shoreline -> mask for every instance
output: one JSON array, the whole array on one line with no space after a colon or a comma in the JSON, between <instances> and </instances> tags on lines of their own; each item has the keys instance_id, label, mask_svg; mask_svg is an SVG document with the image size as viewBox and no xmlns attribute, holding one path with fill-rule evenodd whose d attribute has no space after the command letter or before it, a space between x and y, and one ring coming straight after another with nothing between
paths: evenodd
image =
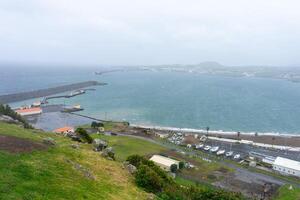
<instances>
[{"instance_id":1,"label":"shoreline","mask_svg":"<svg viewBox=\"0 0 300 200\"><path fill-rule=\"evenodd\" d=\"M152 125L132 124L130 125L137 128L154 129L164 131L174 131L188 133L202 134L206 134L208 132L207 131L203 129L185 128L170 127L166 126ZM240 132L240 135L247 136L255 136L256 133L259 135L257 136L268 136L285 137L289 138L294 137L300 137L300 133L298 134L293 133L289 134L290 133L269 132L252 132ZM233 136L237 135L237 131L233 131L213 130L209 130L209 135L213 135L218 136L220 135Z\"/></svg>"},{"instance_id":2,"label":"shoreline","mask_svg":"<svg viewBox=\"0 0 300 200\"><path fill-rule=\"evenodd\" d=\"M239 137L237 136L237 132L233 132L215 131L209 131L208 137L212 138L221 139L219 138L236 140L253 141L253 143L256 143L265 144L277 146L282 146L299 148L300 146L300 135L290 134L275 134L269 133L265 134L263 133L258 133L257 137L256 135L255 137L255 132L241 132ZM193 135L194 134L206 135L207 134L206 130L197 129L181 128L169 127L153 126L149 126L134 124L129 125L134 128L141 129L147 129L155 131L160 131L164 133L173 132L180 132Z\"/></svg>"}]
</instances>

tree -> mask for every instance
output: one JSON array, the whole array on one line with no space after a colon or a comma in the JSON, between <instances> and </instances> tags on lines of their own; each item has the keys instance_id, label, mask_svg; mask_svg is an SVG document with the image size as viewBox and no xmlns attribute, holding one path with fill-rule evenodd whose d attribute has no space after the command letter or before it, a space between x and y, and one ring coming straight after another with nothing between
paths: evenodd
<instances>
[{"instance_id":1,"label":"tree","mask_svg":"<svg viewBox=\"0 0 300 200\"><path fill-rule=\"evenodd\" d=\"M98 123L95 121L94 120L91 124L91 127L95 129L96 128L98 127Z\"/></svg>"},{"instance_id":2,"label":"tree","mask_svg":"<svg viewBox=\"0 0 300 200\"><path fill-rule=\"evenodd\" d=\"M274 142L276 138L273 136L272 139L272 147L274 147Z\"/></svg>"},{"instance_id":3,"label":"tree","mask_svg":"<svg viewBox=\"0 0 300 200\"><path fill-rule=\"evenodd\" d=\"M178 168L176 164L172 164L170 167L170 171L173 173L176 173Z\"/></svg>"},{"instance_id":4,"label":"tree","mask_svg":"<svg viewBox=\"0 0 300 200\"><path fill-rule=\"evenodd\" d=\"M90 135L89 135L85 129L81 128L77 128L75 132L80 136L82 140L88 143L92 143L93 141L93 140Z\"/></svg>"},{"instance_id":5,"label":"tree","mask_svg":"<svg viewBox=\"0 0 300 200\"><path fill-rule=\"evenodd\" d=\"M208 125L206 128L207 135L206 133L206 137L207 136L209 135L209 131L210 127Z\"/></svg>"},{"instance_id":6,"label":"tree","mask_svg":"<svg viewBox=\"0 0 300 200\"><path fill-rule=\"evenodd\" d=\"M185 162L181 161L179 163L179 169L183 169L185 164L183 163Z\"/></svg>"},{"instance_id":7,"label":"tree","mask_svg":"<svg viewBox=\"0 0 300 200\"><path fill-rule=\"evenodd\" d=\"M237 133L238 141L240 138L240 134L242 133L238 132Z\"/></svg>"}]
</instances>

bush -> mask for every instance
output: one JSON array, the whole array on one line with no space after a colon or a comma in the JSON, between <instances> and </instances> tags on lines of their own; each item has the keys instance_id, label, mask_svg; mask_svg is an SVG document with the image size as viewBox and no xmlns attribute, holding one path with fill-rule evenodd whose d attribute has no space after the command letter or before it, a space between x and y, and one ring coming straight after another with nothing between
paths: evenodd
<instances>
[{"instance_id":1,"label":"bush","mask_svg":"<svg viewBox=\"0 0 300 200\"><path fill-rule=\"evenodd\" d=\"M131 164L138 168L140 164L142 161L146 160L145 158L139 155L132 155L128 157L127 157L126 161L127 161Z\"/></svg>"},{"instance_id":2,"label":"bush","mask_svg":"<svg viewBox=\"0 0 300 200\"><path fill-rule=\"evenodd\" d=\"M94 128L102 127L105 125L103 123L94 121L91 123L91 127Z\"/></svg>"},{"instance_id":3,"label":"bush","mask_svg":"<svg viewBox=\"0 0 300 200\"><path fill-rule=\"evenodd\" d=\"M91 143L93 142L93 140L90 136L86 131L85 129L81 128L77 128L75 132L77 133L84 142Z\"/></svg>"},{"instance_id":4,"label":"bush","mask_svg":"<svg viewBox=\"0 0 300 200\"><path fill-rule=\"evenodd\" d=\"M179 169L183 169L185 164L184 162L180 161L179 164Z\"/></svg>"},{"instance_id":5,"label":"bush","mask_svg":"<svg viewBox=\"0 0 300 200\"><path fill-rule=\"evenodd\" d=\"M156 193L161 192L161 191L163 187L163 179L150 167L146 165L140 165L135 175L135 179L136 183L138 186L143 188L148 192Z\"/></svg>"},{"instance_id":6,"label":"bush","mask_svg":"<svg viewBox=\"0 0 300 200\"><path fill-rule=\"evenodd\" d=\"M176 164L172 164L170 167L170 171L173 173L176 173L178 168L177 169L177 165Z\"/></svg>"}]
</instances>

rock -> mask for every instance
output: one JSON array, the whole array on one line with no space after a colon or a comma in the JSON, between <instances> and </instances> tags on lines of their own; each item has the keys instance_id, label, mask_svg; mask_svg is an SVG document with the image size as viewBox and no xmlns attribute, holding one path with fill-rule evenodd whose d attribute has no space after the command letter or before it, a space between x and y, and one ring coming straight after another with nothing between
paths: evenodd
<instances>
[{"instance_id":1,"label":"rock","mask_svg":"<svg viewBox=\"0 0 300 200\"><path fill-rule=\"evenodd\" d=\"M75 149L79 149L79 145L77 144L71 144L71 147Z\"/></svg>"},{"instance_id":2,"label":"rock","mask_svg":"<svg viewBox=\"0 0 300 200\"><path fill-rule=\"evenodd\" d=\"M106 148L107 148L107 142L103 141L105 140L98 139L94 139L93 142L94 150L97 151L101 151Z\"/></svg>"},{"instance_id":3,"label":"rock","mask_svg":"<svg viewBox=\"0 0 300 200\"><path fill-rule=\"evenodd\" d=\"M151 193L147 195L147 200L152 200L156 199L156 195L152 193Z\"/></svg>"},{"instance_id":4,"label":"rock","mask_svg":"<svg viewBox=\"0 0 300 200\"><path fill-rule=\"evenodd\" d=\"M73 165L74 168L82 173L86 178L90 179L95 180L96 178L91 172L89 169L84 167L78 163L72 161L67 159L66 162L67 162Z\"/></svg>"},{"instance_id":5,"label":"rock","mask_svg":"<svg viewBox=\"0 0 300 200\"><path fill-rule=\"evenodd\" d=\"M134 174L135 173L137 169L134 165L130 164L127 165L127 171L128 169L129 173Z\"/></svg>"},{"instance_id":6,"label":"rock","mask_svg":"<svg viewBox=\"0 0 300 200\"><path fill-rule=\"evenodd\" d=\"M15 120L9 116L5 115L1 115L0 113L0 121L7 122L8 123L12 123L19 124L19 121Z\"/></svg>"},{"instance_id":7,"label":"rock","mask_svg":"<svg viewBox=\"0 0 300 200\"><path fill-rule=\"evenodd\" d=\"M44 138L43 141L44 144L51 145L56 145L56 143L54 139L49 137L48 138Z\"/></svg>"},{"instance_id":8,"label":"rock","mask_svg":"<svg viewBox=\"0 0 300 200\"><path fill-rule=\"evenodd\" d=\"M101 154L103 157L114 160L115 158L115 154L112 147L107 147L109 148L104 149Z\"/></svg>"},{"instance_id":9,"label":"rock","mask_svg":"<svg viewBox=\"0 0 300 200\"><path fill-rule=\"evenodd\" d=\"M80 137L76 135L72 135L69 137L73 140L72 141L82 142Z\"/></svg>"}]
</instances>

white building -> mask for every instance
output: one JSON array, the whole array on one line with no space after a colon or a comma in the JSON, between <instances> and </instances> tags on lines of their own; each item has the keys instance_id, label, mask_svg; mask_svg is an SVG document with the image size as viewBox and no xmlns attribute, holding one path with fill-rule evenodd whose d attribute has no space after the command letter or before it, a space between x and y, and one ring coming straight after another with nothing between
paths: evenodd
<instances>
[{"instance_id":1,"label":"white building","mask_svg":"<svg viewBox=\"0 0 300 200\"><path fill-rule=\"evenodd\" d=\"M159 166L164 170L166 171L170 171L170 169L171 165L176 164L178 169L179 167L179 161L166 157L158 155L154 155L149 159Z\"/></svg>"},{"instance_id":2,"label":"white building","mask_svg":"<svg viewBox=\"0 0 300 200\"><path fill-rule=\"evenodd\" d=\"M300 162L293 160L281 157L277 157L274 162L273 165L273 170L277 171L283 174L296 176L300 177Z\"/></svg>"}]
</instances>

